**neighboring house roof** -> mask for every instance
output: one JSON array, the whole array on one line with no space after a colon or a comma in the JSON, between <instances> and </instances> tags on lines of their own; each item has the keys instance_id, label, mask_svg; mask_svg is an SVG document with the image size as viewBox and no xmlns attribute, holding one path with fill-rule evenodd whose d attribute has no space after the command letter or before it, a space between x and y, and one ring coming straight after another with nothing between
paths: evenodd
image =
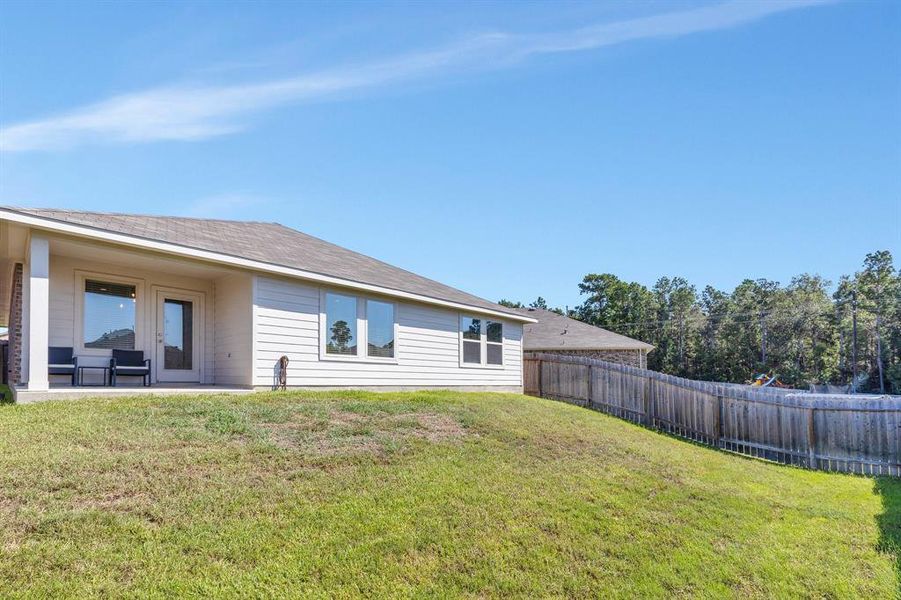
<instances>
[{"instance_id":1,"label":"neighboring house roof","mask_svg":"<svg viewBox=\"0 0 901 600\"><path fill-rule=\"evenodd\" d=\"M653 345L594 326L550 311L539 309L516 309L522 314L536 318L539 322L524 325L523 340L523 348L527 351L554 350L640 350L649 351L653 349Z\"/></svg>"},{"instance_id":2,"label":"neighboring house roof","mask_svg":"<svg viewBox=\"0 0 901 600\"><path fill-rule=\"evenodd\" d=\"M148 240L269 264L340 279L350 283L360 283L507 315L518 320L527 321L516 311L411 272L276 223L272 223L76 211L72 210L0 207L0 217L6 212Z\"/></svg>"}]
</instances>

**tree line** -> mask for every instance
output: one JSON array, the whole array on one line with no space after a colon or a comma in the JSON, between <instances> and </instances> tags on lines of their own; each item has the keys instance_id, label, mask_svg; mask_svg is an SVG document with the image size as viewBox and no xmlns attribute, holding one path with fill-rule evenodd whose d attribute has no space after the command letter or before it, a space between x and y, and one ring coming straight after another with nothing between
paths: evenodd
<instances>
[{"instance_id":1,"label":"tree line","mask_svg":"<svg viewBox=\"0 0 901 600\"><path fill-rule=\"evenodd\" d=\"M572 309L550 308L541 296L529 306L547 309L652 344L657 348L648 355L649 369L695 379L742 383L750 381L759 373L775 374L786 384L805 388L809 383L851 385L859 392L901 393L901 271L895 268L892 254L886 250L867 254L860 271L841 277L837 285L817 275L803 274L795 277L786 285L765 279L746 279L729 292L707 285L701 290L682 277L662 277L650 288L607 273L585 275L578 287L584 302ZM500 300L505 306L524 307L523 303Z\"/></svg>"}]
</instances>

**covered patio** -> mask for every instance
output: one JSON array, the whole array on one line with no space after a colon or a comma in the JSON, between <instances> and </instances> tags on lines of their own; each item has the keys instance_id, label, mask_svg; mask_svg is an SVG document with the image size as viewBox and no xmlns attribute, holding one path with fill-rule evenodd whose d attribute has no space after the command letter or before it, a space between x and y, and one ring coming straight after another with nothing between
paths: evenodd
<instances>
[{"instance_id":1,"label":"covered patio","mask_svg":"<svg viewBox=\"0 0 901 600\"><path fill-rule=\"evenodd\" d=\"M9 328L8 378L17 402L62 398L158 394L245 392L251 389L251 353L252 276L245 271L217 264L46 231L41 231L6 222L0 224L0 326Z\"/></svg>"}]
</instances>

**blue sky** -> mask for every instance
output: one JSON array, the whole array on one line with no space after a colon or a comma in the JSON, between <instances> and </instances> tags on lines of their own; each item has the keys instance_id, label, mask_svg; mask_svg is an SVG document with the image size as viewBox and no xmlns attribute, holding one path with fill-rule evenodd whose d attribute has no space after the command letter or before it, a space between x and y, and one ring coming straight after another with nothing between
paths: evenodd
<instances>
[{"instance_id":1,"label":"blue sky","mask_svg":"<svg viewBox=\"0 0 901 600\"><path fill-rule=\"evenodd\" d=\"M277 221L491 299L531 300L540 293L556 306L579 303L577 283L588 272L609 272L650 285L662 274L729 289L746 276L788 281L795 274L814 271L832 279L859 268L866 251L901 248L901 2L672 2L534 3L1 3L0 8L0 204Z\"/></svg>"}]
</instances>

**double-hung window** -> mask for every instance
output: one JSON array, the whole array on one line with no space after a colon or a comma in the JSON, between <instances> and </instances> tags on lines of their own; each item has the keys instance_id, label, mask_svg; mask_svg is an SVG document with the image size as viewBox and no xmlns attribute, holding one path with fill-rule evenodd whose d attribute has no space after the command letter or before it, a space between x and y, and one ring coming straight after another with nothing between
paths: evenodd
<instances>
[{"instance_id":1,"label":"double-hung window","mask_svg":"<svg viewBox=\"0 0 901 600\"><path fill-rule=\"evenodd\" d=\"M321 322L323 330L321 358L372 361L393 361L396 356L396 308L395 303L329 291L322 293L322 309Z\"/></svg>"},{"instance_id":2,"label":"double-hung window","mask_svg":"<svg viewBox=\"0 0 901 600\"><path fill-rule=\"evenodd\" d=\"M495 367L503 365L503 323L487 319L463 315L460 317L461 361L463 365L472 367L483 366Z\"/></svg>"}]
</instances>

